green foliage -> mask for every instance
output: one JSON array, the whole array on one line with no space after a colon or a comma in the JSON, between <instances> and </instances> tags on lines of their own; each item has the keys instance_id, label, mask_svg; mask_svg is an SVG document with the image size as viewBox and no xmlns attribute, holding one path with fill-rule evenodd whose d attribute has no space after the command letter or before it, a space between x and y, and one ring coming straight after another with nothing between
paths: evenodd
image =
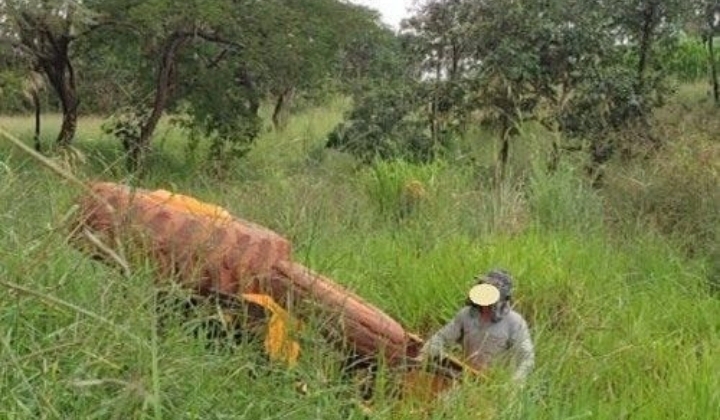
<instances>
[{"instance_id":1,"label":"green foliage","mask_svg":"<svg viewBox=\"0 0 720 420\"><path fill-rule=\"evenodd\" d=\"M557 0L547 2L465 1L426 1L407 23L409 40L428 77L433 78L434 90L430 97L435 111L431 114L433 125L450 115L460 121L459 127L467 126L479 119L497 131L504 144L500 159L506 162L511 138L524 121L537 120L553 130L560 130L573 137L591 140L591 159L601 163L615 152L615 146L608 147L606 138L610 133L631 130L634 137L642 137L643 125L653 109L661 105L671 90L668 82L669 70L665 66L677 49L677 29L686 17L682 2L631 1L621 0L610 2Z\"/></svg>"},{"instance_id":2,"label":"green foliage","mask_svg":"<svg viewBox=\"0 0 720 420\"><path fill-rule=\"evenodd\" d=\"M140 34L132 32L128 33L116 27L101 27L89 33L76 45L74 58L77 72L82 75L82 81L78 85L78 95L82 100L82 113L86 115L110 116L126 112L126 108L136 104L143 95L147 95L154 80L148 58L139 47Z\"/></svg>"},{"instance_id":3,"label":"green foliage","mask_svg":"<svg viewBox=\"0 0 720 420\"><path fill-rule=\"evenodd\" d=\"M376 29L353 37L345 49L341 72L342 79L347 83L346 89L353 97L353 108L346 113L344 120L327 137L327 147L347 152L368 164L376 159L386 160L401 159L416 162L427 162L438 156L449 133L434 134L428 120L429 84L418 80L419 65L413 59L406 41L396 38L386 29ZM366 40L373 40L375 44L367 45Z\"/></svg>"},{"instance_id":4,"label":"green foliage","mask_svg":"<svg viewBox=\"0 0 720 420\"><path fill-rule=\"evenodd\" d=\"M209 140L214 169L224 172L249 151L262 125L258 115L261 99L268 97L283 97L285 109L292 106L286 93L298 91L305 98L330 94L328 80L342 80L343 58L352 55L353 44L364 35L387 45L392 39L378 27L378 16L364 8L333 0L213 2L211 6L198 1L181 4L162 0L128 4L122 1L88 2L87 6L101 13L107 24L93 32L82 50L83 63L89 74L101 75L112 69L114 81L122 82L122 91L111 81L96 81L93 87L119 99L122 105L135 108L135 129L117 129L129 153L129 166L135 166L142 156L134 156L148 149L159 116L168 111L183 112L182 124L196 138L200 135ZM362 63L369 67L358 70L356 77L365 78L372 68L371 63ZM109 55L109 60L93 60L97 55Z\"/></svg>"},{"instance_id":5,"label":"green foliage","mask_svg":"<svg viewBox=\"0 0 720 420\"><path fill-rule=\"evenodd\" d=\"M133 143L140 137L141 127L143 122L147 117L150 111L147 109L143 109L130 107L126 107L118 110L102 124L102 129L104 133L112 136L121 141L124 151L128 151Z\"/></svg>"},{"instance_id":6,"label":"green foliage","mask_svg":"<svg viewBox=\"0 0 720 420\"><path fill-rule=\"evenodd\" d=\"M22 78L18 72L11 70L0 70L0 94L3 98L2 104L0 106L0 113L11 114L22 112L27 112L29 108L27 102L23 101L22 88Z\"/></svg>"},{"instance_id":7,"label":"green foliage","mask_svg":"<svg viewBox=\"0 0 720 420\"><path fill-rule=\"evenodd\" d=\"M331 0L271 1L261 8L254 6L256 17L247 23L261 31L262 35L252 42L257 43L255 51L249 51L248 55L252 56L250 66L259 77L267 92L277 94L285 89L292 88L309 92L320 89L327 80L337 76L338 69L346 63L342 59L352 52L353 46L362 38L374 41L365 48L378 48L377 41L388 43L382 37L377 15L364 8ZM370 70L357 68L359 75L364 75ZM246 37L255 36L248 30ZM283 27L281 31L274 29Z\"/></svg>"},{"instance_id":8,"label":"green foliage","mask_svg":"<svg viewBox=\"0 0 720 420\"><path fill-rule=\"evenodd\" d=\"M403 80L377 85L357 99L352 110L348 112L346 118L328 136L327 146L349 153L367 163L377 159L405 159L417 162L430 161L437 153L436 147L427 131L427 123L421 119L418 110L422 103L415 90L416 85Z\"/></svg>"},{"instance_id":9,"label":"green foliage","mask_svg":"<svg viewBox=\"0 0 720 420\"><path fill-rule=\"evenodd\" d=\"M398 377L381 367L379 389L372 402L373 419L450 418L464 420L478 417L536 419L578 418L717 418L720 405L720 371L717 295L711 295L712 268L707 249L690 254L677 245L683 228L699 246L713 247L700 232L700 222L711 232L717 225L716 176L716 109L698 105L704 86L693 87L700 93L660 115L666 123L674 114L677 124L661 126L678 144L637 168L620 159L609 161L605 187L590 189L583 177L582 160L562 159L555 173L544 172L544 153L528 153L528 161L510 159L512 172L531 175L511 177L501 186L488 181L485 167L467 158L419 165L408 161L377 162L359 168L349 156L319 149L347 104L312 110L292 121L285 132L262 132L240 166L225 179L209 178L181 160L186 136L171 125L159 145L154 175L138 186L170 189L221 205L239 217L267 226L292 240L296 260L341 283L400 321L407 329L426 338L456 312L475 274L494 267L508 268L516 278L516 306L529 321L537 349L537 368L521 391L505 381L503 372L491 371L482 382L469 381L424 406L422 414L387 395ZM186 330L194 323L155 309L153 277L143 264L127 278L67 246L67 215L80 191L0 140L0 319L4 327L0 343L0 415L9 418L282 418L361 419L356 384L338 371L342 356L314 332L311 319L301 334L301 365L293 370L267 362L256 339L218 350ZM124 173L95 161L114 162L112 139L98 135L99 120L82 119L79 145L94 163L74 168L82 179L123 180ZM416 180L423 184L427 196L398 223L394 216L403 205L398 187ZM629 203L647 209L657 202L657 217L673 216L678 235L667 237L653 215L622 206ZM0 125L20 134L28 132L29 119L3 118ZM490 145L478 141L470 151L485 163ZM170 315L170 322L157 331L160 315ZM7 287L11 281L24 289Z\"/></svg>"},{"instance_id":10,"label":"green foliage","mask_svg":"<svg viewBox=\"0 0 720 420\"><path fill-rule=\"evenodd\" d=\"M428 197L428 190L433 188L437 176L443 167L443 163L416 164L401 160L385 161L380 160L374 162L359 175L359 181L364 187L372 202L376 204L379 214L392 219L401 219L410 215L419 208Z\"/></svg>"},{"instance_id":11,"label":"green foliage","mask_svg":"<svg viewBox=\"0 0 720 420\"><path fill-rule=\"evenodd\" d=\"M670 238L691 255L715 255L720 238L720 196L718 172L718 150L711 145L707 145L699 149L694 149L681 145L675 145L632 169L614 171L607 189L608 204L614 215L615 223L621 224L629 220L644 220L650 228Z\"/></svg>"},{"instance_id":12,"label":"green foliage","mask_svg":"<svg viewBox=\"0 0 720 420\"><path fill-rule=\"evenodd\" d=\"M365 89L372 86L375 81L398 78L410 71L401 40L388 29L373 25L349 36L338 60L339 72L339 78L343 83L345 90L354 95L358 95Z\"/></svg>"},{"instance_id":13,"label":"green foliage","mask_svg":"<svg viewBox=\"0 0 720 420\"><path fill-rule=\"evenodd\" d=\"M704 80L708 78L708 53L704 44L698 39L687 37L680 40L677 46L669 52L669 57L663 62L663 66L666 71L682 82L694 82Z\"/></svg>"},{"instance_id":14,"label":"green foliage","mask_svg":"<svg viewBox=\"0 0 720 420\"><path fill-rule=\"evenodd\" d=\"M616 65L604 68L587 78L580 87L580 94L570 99L568 105L560 116L560 126L563 132L570 136L597 135L622 128L628 120L634 119L643 114L643 106L639 97L635 94L633 86L636 80L634 70L627 66Z\"/></svg>"},{"instance_id":15,"label":"green foliage","mask_svg":"<svg viewBox=\"0 0 720 420\"><path fill-rule=\"evenodd\" d=\"M192 89L185 97L187 106L180 112L186 117L179 120L181 126L191 132L190 140L204 138L210 143L209 158L216 173L222 173L226 171L249 152L261 129L261 122L256 108L258 101L256 92L243 85L228 88L227 80L233 80L233 74L238 74L239 70L231 66L221 64L211 71L201 67L196 69L196 77L192 84ZM225 95L217 94L225 89Z\"/></svg>"}]
</instances>

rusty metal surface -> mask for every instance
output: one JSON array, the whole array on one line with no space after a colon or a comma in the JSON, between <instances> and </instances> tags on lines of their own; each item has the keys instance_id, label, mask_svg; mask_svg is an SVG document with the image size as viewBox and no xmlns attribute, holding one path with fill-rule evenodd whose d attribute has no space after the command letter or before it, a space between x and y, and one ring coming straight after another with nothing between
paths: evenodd
<instances>
[{"instance_id":1,"label":"rusty metal surface","mask_svg":"<svg viewBox=\"0 0 720 420\"><path fill-rule=\"evenodd\" d=\"M123 247L125 251L150 257L157 266L159 279L172 279L202 295L217 293L228 296L237 296L244 293L266 293L281 303L291 301L312 303L330 317L327 322L329 333L362 356L373 358L379 357L393 364L409 357L416 357L422 342L418 337L410 334L395 320L378 308L334 281L292 261L290 242L271 230L232 216L221 208L183 196L173 195L164 191L151 191L110 183L97 183L92 185L93 195L87 195L80 200L79 230L89 229L111 248ZM86 251L93 249L83 246Z\"/></svg>"}]
</instances>

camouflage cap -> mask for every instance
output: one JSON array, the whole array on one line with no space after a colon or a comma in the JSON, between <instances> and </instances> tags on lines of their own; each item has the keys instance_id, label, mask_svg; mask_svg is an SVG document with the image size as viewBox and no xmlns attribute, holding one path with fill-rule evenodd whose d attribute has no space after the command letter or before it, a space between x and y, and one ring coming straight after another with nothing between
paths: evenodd
<instances>
[{"instance_id":1,"label":"camouflage cap","mask_svg":"<svg viewBox=\"0 0 720 420\"><path fill-rule=\"evenodd\" d=\"M484 283L491 284L498 288L501 294L503 300L512 297L513 280L510 274L504 270L494 269L485 274L479 275L476 279L477 283Z\"/></svg>"}]
</instances>

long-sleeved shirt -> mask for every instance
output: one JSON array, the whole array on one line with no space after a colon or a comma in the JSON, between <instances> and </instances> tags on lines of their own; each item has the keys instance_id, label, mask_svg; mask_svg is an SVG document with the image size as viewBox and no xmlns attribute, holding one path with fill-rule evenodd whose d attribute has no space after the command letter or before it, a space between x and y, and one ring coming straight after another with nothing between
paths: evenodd
<instances>
[{"instance_id":1,"label":"long-sleeved shirt","mask_svg":"<svg viewBox=\"0 0 720 420\"><path fill-rule=\"evenodd\" d=\"M467 305L461 309L452 320L434 334L425 344L422 350L423 354L433 356L442 356L447 345L453 343L461 343L467 363L478 370L482 370L489 366L505 352L509 353L514 363L515 370L513 378L518 381L523 381L532 370L534 365L534 348L526 321L515 311L508 309L504 316L495 322L482 320L478 309Z\"/></svg>"}]
</instances>

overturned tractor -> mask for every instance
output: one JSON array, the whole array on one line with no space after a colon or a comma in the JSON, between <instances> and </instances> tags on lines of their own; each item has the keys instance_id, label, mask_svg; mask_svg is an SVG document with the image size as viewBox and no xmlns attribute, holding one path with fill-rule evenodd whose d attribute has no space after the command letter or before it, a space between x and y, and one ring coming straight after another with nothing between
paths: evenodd
<instances>
[{"instance_id":1,"label":"overturned tractor","mask_svg":"<svg viewBox=\"0 0 720 420\"><path fill-rule=\"evenodd\" d=\"M329 278L323 276L292 260L291 245L288 240L265 228L232 216L223 208L162 190L149 191L112 183L96 183L91 185L91 192L81 197L78 223L75 227L76 244L84 251L105 261L113 261L127 269L127 260L122 254L132 252L151 259L157 267L157 279L170 279L199 296L216 297L242 304L259 305L272 313L265 345L269 357L293 364L299 353L299 347L283 330L293 317L302 320L307 314L320 312L329 319L322 323L322 333L353 357L367 363L382 361L389 366L415 366L423 342L419 337L408 332L401 324L372 304ZM452 373L436 373L432 375L457 375L468 369L460 361L449 359L442 363ZM442 378L433 378L428 383L442 382Z\"/></svg>"}]
</instances>

